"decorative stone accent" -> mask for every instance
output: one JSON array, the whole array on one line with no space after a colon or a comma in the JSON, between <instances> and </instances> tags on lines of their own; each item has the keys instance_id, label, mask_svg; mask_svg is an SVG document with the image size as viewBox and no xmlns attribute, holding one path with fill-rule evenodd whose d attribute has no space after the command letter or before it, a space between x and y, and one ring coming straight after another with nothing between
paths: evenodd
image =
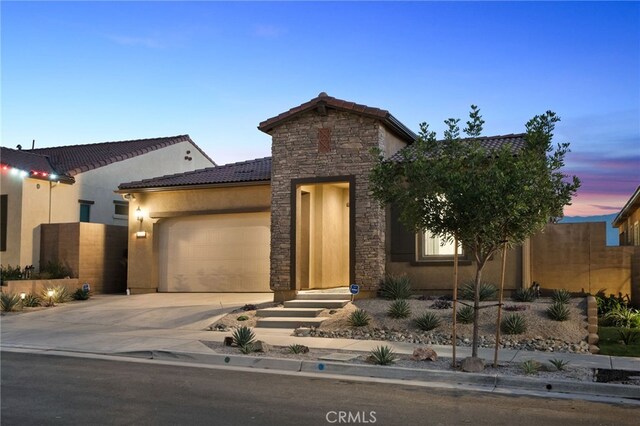
<instances>
[{"instance_id":1,"label":"decorative stone accent","mask_svg":"<svg viewBox=\"0 0 640 426\"><path fill-rule=\"evenodd\" d=\"M587 327L589 335L588 334L587 342L589 345L589 352L595 354L599 353L599 347L595 345L599 342L599 337L597 333L598 327L597 306L597 302L594 296L589 295L591 296L587 296L587 317L588 327Z\"/></svg>"},{"instance_id":2,"label":"decorative stone accent","mask_svg":"<svg viewBox=\"0 0 640 426\"><path fill-rule=\"evenodd\" d=\"M462 371L469 372L480 372L484 370L484 360L480 358L474 357L469 357L462 360L461 367Z\"/></svg>"},{"instance_id":3,"label":"decorative stone accent","mask_svg":"<svg viewBox=\"0 0 640 426\"><path fill-rule=\"evenodd\" d=\"M369 150L375 147L385 149L385 130L379 120L361 115L327 108L323 114L315 110L307 111L284 122L271 130L272 139L271 216L271 261L270 286L277 293L284 293L284 299L296 287L291 278L292 267L291 262L292 239L291 224L293 179L326 177L351 176L355 179L355 200L355 217L355 257L354 267L355 283L360 285L361 292L375 291L385 272L385 210L371 197L369 185L369 174L376 160ZM325 142L320 143L319 138L330 138L330 150L319 149Z\"/></svg>"},{"instance_id":4,"label":"decorative stone accent","mask_svg":"<svg viewBox=\"0 0 640 426\"><path fill-rule=\"evenodd\" d=\"M436 352L432 348L426 347L419 347L413 350L412 359L416 361L437 361L438 357Z\"/></svg>"}]
</instances>

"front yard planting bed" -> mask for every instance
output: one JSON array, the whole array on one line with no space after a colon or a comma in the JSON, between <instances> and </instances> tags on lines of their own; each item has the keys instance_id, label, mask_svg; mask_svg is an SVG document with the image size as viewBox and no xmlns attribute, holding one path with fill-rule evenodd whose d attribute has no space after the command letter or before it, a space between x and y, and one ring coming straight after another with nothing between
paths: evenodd
<instances>
[{"instance_id":1,"label":"front yard planting bed","mask_svg":"<svg viewBox=\"0 0 640 426\"><path fill-rule=\"evenodd\" d=\"M622 342L619 334L619 330L623 330L622 328L614 327L598 327L600 354L605 355L623 356L632 357L640 357L640 335L635 342L626 345ZM640 329L636 329L639 335L640 333Z\"/></svg>"}]
</instances>

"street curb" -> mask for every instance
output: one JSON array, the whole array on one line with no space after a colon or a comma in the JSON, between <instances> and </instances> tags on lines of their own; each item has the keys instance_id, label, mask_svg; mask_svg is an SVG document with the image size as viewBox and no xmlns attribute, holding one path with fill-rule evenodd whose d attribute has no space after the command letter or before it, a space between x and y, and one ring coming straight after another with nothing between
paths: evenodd
<instances>
[{"instance_id":1,"label":"street curb","mask_svg":"<svg viewBox=\"0 0 640 426\"><path fill-rule=\"evenodd\" d=\"M267 357L259 357L237 354L197 353L163 350L118 353L112 355L172 361L187 361L201 364L309 373L324 375L350 376L435 383L446 383L450 385L471 386L495 390L504 390L515 389L539 393L584 395L604 397L615 397L627 400L637 400L640 404L640 386L589 382L577 382L553 379L548 380L536 378L504 376L489 374L421 369L412 369L400 367L353 364L337 362L313 361Z\"/></svg>"}]
</instances>

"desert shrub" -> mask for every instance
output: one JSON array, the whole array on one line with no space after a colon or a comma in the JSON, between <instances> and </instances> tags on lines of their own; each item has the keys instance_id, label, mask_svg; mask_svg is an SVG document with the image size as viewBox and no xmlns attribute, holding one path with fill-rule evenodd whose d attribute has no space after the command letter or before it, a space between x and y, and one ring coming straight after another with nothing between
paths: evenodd
<instances>
[{"instance_id":1,"label":"desert shrub","mask_svg":"<svg viewBox=\"0 0 640 426\"><path fill-rule=\"evenodd\" d=\"M46 262L45 266L40 268L40 275L43 279L46 274L46 278L55 279L65 278L71 276L71 270L65 266L62 262L56 260L51 262L51 260Z\"/></svg>"},{"instance_id":2,"label":"desert shrub","mask_svg":"<svg viewBox=\"0 0 640 426\"><path fill-rule=\"evenodd\" d=\"M19 265L14 267L10 265L4 266L0 264L0 277L2 282L10 280L17 280L22 279L23 272Z\"/></svg>"},{"instance_id":3,"label":"desert shrub","mask_svg":"<svg viewBox=\"0 0 640 426\"><path fill-rule=\"evenodd\" d=\"M570 362L565 360L559 359L552 359L548 361L555 367L557 371L564 371L569 363Z\"/></svg>"},{"instance_id":4,"label":"desert shrub","mask_svg":"<svg viewBox=\"0 0 640 426\"><path fill-rule=\"evenodd\" d=\"M370 317L367 312L361 309L357 309L351 313L348 318L348 322L351 326L356 327L360 327L367 326L370 321Z\"/></svg>"},{"instance_id":5,"label":"desert shrub","mask_svg":"<svg viewBox=\"0 0 640 426\"><path fill-rule=\"evenodd\" d=\"M402 318L406 318L410 316L411 312L409 304L406 300L400 299L392 302L387 312L389 317L398 319Z\"/></svg>"},{"instance_id":6,"label":"desert shrub","mask_svg":"<svg viewBox=\"0 0 640 426\"><path fill-rule=\"evenodd\" d=\"M497 293L497 288L492 284L484 282L480 282L480 301L490 300L494 299ZM461 298L464 300L474 300L474 282L468 282L464 284L460 291Z\"/></svg>"},{"instance_id":7,"label":"desert shrub","mask_svg":"<svg viewBox=\"0 0 640 426\"><path fill-rule=\"evenodd\" d=\"M42 300L36 295L31 294L27 294L24 300L22 300L22 305L25 307L36 307L41 306Z\"/></svg>"},{"instance_id":8,"label":"desert shrub","mask_svg":"<svg viewBox=\"0 0 640 426\"><path fill-rule=\"evenodd\" d=\"M245 315L241 315L236 318L237 321L246 321L250 318L249 317Z\"/></svg>"},{"instance_id":9,"label":"desert shrub","mask_svg":"<svg viewBox=\"0 0 640 426\"><path fill-rule=\"evenodd\" d=\"M42 299L48 302L50 301L54 303L64 303L72 299L72 296L68 290L64 285L57 285L59 286L45 288L42 293ZM51 290L53 293L51 297L48 295Z\"/></svg>"},{"instance_id":10,"label":"desert shrub","mask_svg":"<svg viewBox=\"0 0 640 426\"><path fill-rule=\"evenodd\" d=\"M91 295L89 290L86 290L82 288L78 288L72 295L73 299L76 300L87 300L89 299Z\"/></svg>"},{"instance_id":11,"label":"desert shrub","mask_svg":"<svg viewBox=\"0 0 640 426\"><path fill-rule=\"evenodd\" d=\"M532 302L536 299L536 295L535 291L531 288L527 288L529 289L516 289L512 295L512 299L515 301L520 302Z\"/></svg>"},{"instance_id":12,"label":"desert shrub","mask_svg":"<svg viewBox=\"0 0 640 426\"><path fill-rule=\"evenodd\" d=\"M242 348L246 348L251 347L255 339L255 335L251 328L245 326L241 326L234 331L232 335L233 342L242 349Z\"/></svg>"},{"instance_id":13,"label":"desert shrub","mask_svg":"<svg viewBox=\"0 0 640 426\"><path fill-rule=\"evenodd\" d=\"M568 306L562 303L554 302L546 311L549 318L555 321L565 321L569 319L570 313Z\"/></svg>"},{"instance_id":14,"label":"desert shrub","mask_svg":"<svg viewBox=\"0 0 640 426\"><path fill-rule=\"evenodd\" d=\"M624 306L620 306L619 308L609 311L604 317L605 321L609 324L616 327L631 328L640 328L640 311L635 309Z\"/></svg>"},{"instance_id":15,"label":"desert shrub","mask_svg":"<svg viewBox=\"0 0 640 426\"><path fill-rule=\"evenodd\" d=\"M533 360L525 360L521 365L522 369L524 373L530 375L537 374L541 366L537 361Z\"/></svg>"},{"instance_id":16,"label":"desert shrub","mask_svg":"<svg viewBox=\"0 0 640 426\"><path fill-rule=\"evenodd\" d=\"M615 296L612 294L606 297L603 290L601 290L595 296L597 304L598 315L603 317L611 311L619 309L622 307L628 307L629 303L629 297L620 295L619 296Z\"/></svg>"},{"instance_id":17,"label":"desert shrub","mask_svg":"<svg viewBox=\"0 0 640 426\"><path fill-rule=\"evenodd\" d=\"M566 304L570 303L571 295L568 290L564 289L555 289L552 294L552 298L553 302L558 303Z\"/></svg>"},{"instance_id":18,"label":"desert shrub","mask_svg":"<svg viewBox=\"0 0 640 426\"><path fill-rule=\"evenodd\" d=\"M373 363L379 365L389 365L395 362L396 356L392 349L387 346L379 346L375 348L370 352L369 360Z\"/></svg>"},{"instance_id":19,"label":"desert shrub","mask_svg":"<svg viewBox=\"0 0 640 426\"><path fill-rule=\"evenodd\" d=\"M465 324L469 324L473 322L474 314L474 308L471 306L465 306L458 310L457 309L456 317L458 322Z\"/></svg>"},{"instance_id":20,"label":"desert shrub","mask_svg":"<svg viewBox=\"0 0 640 426\"><path fill-rule=\"evenodd\" d=\"M432 309L448 309L452 308L452 304L453 303L448 300L442 299L436 299L431 306Z\"/></svg>"},{"instance_id":21,"label":"desert shrub","mask_svg":"<svg viewBox=\"0 0 640 426\"><path fill-rule=\"evenodd\" d=\"M0 295L0 310L6 312L10 312L18 309L21 305L21 299L19 294L1 292Z\"/></svg>"},{"instance_id":22,"label":"desert shrub","mask_svg":"<svg viewBox=\"0 0 640 426\"><path fill-rule=\"evenodd\" d=\"M638 330L626 328L620 328L622 329L618 329L618 334L620 338L620 340L625 344L623 345L628 345L632 344L636 342L640 336L640 332L638 332Z\"/></svg>"},{"instance_id":23,"label":"desert shrub","mask_svg":"<svg viewBox=\"0 0 640 426\"><path fill-rule=\"evenodd\" d=\"M424 331L428 331L432 330L436 328L440 325L440 318L435 313L431 312L427 312L422 315L414 319L414 323L419 329Z\"/></svg>"},{"instance_id":24,"label":"desert shrub","mask_svg":"<svg viewBox=\"0 0 640 426\"><path fill-rule=\"evenodd\" d=\"M410 298L411 294L411 283L409 278L403 275L401 276L388 274L382 282L380 292L382 297L393 300L404 299Z\"/></svg>"},{"instance_id":25,"label":"desert shrub","mask_svg":"<svg viewBox=\"0 0 640 426\"><path fill-rule=\"evenodd\" d=\"M527 328L525 318L520 314L510 314L504 318L501 322L501 330L506 334L516 335L525 333Z\"/></svg>"},{"instance_id":26,"label":"desert shrub","mask_svg":"<svg viewBox=\"0 0 640 426\"><path fill-rule=\"evenodd\" d=\"M305 346L300 344L293 344L289 346L288 347L288 352L292 354L298 354L305 353L309 351L308 347Z\"/></svg>"}]
</instances>

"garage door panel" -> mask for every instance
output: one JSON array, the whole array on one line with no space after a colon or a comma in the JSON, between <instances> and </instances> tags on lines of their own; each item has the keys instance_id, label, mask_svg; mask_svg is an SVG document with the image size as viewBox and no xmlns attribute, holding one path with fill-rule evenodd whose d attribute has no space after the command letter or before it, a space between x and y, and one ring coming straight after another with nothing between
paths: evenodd
<instances>
[{"instance_id":1,"label":"garage door panel","mask_svg":"<svg viewBox=\"0 0 640 426\"><path fill-rule=\"evenodd\" d=\"M160 291L194 292L232 291L241 292L269 291L270 218L268 213L245 213L233 215L212 215L170 219L160 226L160 241L159 245L160 257Z\"/></svg>"}]
</instances>

